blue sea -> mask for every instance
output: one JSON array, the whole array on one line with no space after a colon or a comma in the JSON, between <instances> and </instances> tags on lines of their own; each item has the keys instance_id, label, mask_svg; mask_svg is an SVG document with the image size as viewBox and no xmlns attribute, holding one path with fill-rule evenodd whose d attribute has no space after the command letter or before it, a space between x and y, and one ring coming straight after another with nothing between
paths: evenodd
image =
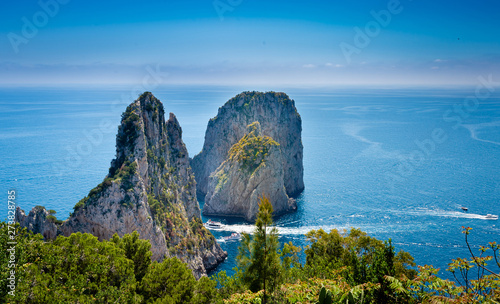
<instances>
[{"instance_id":1,"label":"blue sea","mask_svg":"<svg viewBox=\"0 0 500 304\"><path fill-rule=\"evenodd\" d=\"M303 122L304 170L305 191L298 197L298 211L276 219L281 241L303 246L308 244L303 234L313 229L341 229L359 228L373 236L385 240L391 238L396 249L410 252L418 265L431 264L439 268L443 277L452 278L445 270L452 258L469 256L461 226L473 227L470 237L473 250L492 241L500 242L500 221L485 219L487 214L500 214L500 92L483 91L476 97L475 87L447 88L370 88L352 87L315 89L176 86L155 88L152 92L164 103L166 111L175 113L183 129L183 138L191 157L201 151L207 122L227 100L244 90L264 90L285 91L295 102ZM74 205L105 177L115 153L115 136L122 112L140 93L129 88L117 87L69 87L35 88L13 87L0 89L0 180L3 202L2 219L7 217L7 190L16 190L16 204L26 211L39 204L54 210L59 219L67 218ZM252 232L252 226L242 221L219 218L225 225L223 231L213 232L230 257L214 271L225 270L232 274L239 241L222 242L222 237L237 231ZM462 206L468 207L468 213L461 210Z\"/></svg>"}]
</instances>

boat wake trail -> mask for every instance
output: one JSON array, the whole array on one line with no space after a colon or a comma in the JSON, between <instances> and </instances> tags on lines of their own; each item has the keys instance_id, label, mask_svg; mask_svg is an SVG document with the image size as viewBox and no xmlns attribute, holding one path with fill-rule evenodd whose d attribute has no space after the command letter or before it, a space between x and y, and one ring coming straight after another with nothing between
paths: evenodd
<instances>
[{"instance_id":1,"label":"boat wake trail","mask_svg":"<svg viewBox=\"0 0 500 304\"><path fill-rule=\"evenodd\" d=\"M421 215L438 216L442 217L461 218L473 219L486 220L497 220L499 216L493 215L485 215L455 211L438 210L434 210L425 208L420 208L415 211L406 211L405 213L413 215ZM398 212L400 211L396 211L396 213Z\"/></svg>"},{"instance_id":2,"label":"boat wake trail","mask_svg":"<svg viewBox=\"0 0 500 304\"><path fill-rule=\"evenodd\" d=\"M327 232L333 229L341 230L350 228L349 227L328 225L323 226L313 226L291 227L281 227L277 226L278 234L281 235L303 235L312 230L317 230L322 229ZM223 231L253 234L255 226L250 224L240 224L230 225L222 224L220 228L216 229L218 231ZM269 232L272 228L268 228Z\"/></svg>"},{"instance_id":3,"label":"boat wake trail","mask_svg":"<svg viewBox=\"0 0 500 304\"><path fill-rule=\"evenodd\" d=\"M484 215L470 213L454 212L443 212L436 215L446 217L467 218L472 219L491 220L495 220L499 217Z\"/></svg>"}]
</instances>

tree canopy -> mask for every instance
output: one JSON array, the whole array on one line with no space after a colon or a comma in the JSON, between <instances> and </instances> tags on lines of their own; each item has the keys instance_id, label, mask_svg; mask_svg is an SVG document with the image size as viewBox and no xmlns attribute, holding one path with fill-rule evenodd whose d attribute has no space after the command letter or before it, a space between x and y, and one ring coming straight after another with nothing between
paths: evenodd
<instances>
[{"instance_id":1,"label":"tree canopy","mask_svg":"<svg viewBox=\"0 0 500 304\"><path fill-rule=\"evenodd\" d=\"M46 242L41 235L35 235L19 225L9 226L4 222L0 222L0 244L5 250L0 251L0 303L222 303L231 304L254 303L457 303L500 303L500 297L500 245L493 241L475 251L467 238L472 229L464 227L463 231L470 258L457 258L450 263L448 269L455 278L455 282L437 277L438 269L428 265L419 266L417 271L410 254L403 251L396 252L390 240L384 241L378 240L358 229L326 232L322 230L311 231L306 235L310 243L305 249L305 264L299 263L298 255L301 249L290 243L280 245L277 232L273 225L271 203L264 197L261 201L253 235L244 234L237 259L238 265L233 276L227 276L224 270L211 278L203 277L197 281L186 264L176 257L166 257L160 262L151 260L150 241L141 239L137 232L120 237L116 234L108 241L101 241L89 234L75 233L68 237L58 236L55 240ZM15 246L10 237L15 230Z\"/></svg>"}]
</instances>

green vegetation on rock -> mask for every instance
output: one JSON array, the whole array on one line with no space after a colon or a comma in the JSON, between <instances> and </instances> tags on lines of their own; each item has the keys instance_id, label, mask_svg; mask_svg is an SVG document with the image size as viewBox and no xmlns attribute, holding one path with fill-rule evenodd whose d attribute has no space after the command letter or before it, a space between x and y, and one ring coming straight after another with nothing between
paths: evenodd
<instances>
[{"instance_id":1,"label":"green vegetation on rock","mask_svg":"<svg viewBox=\"0 0 500 304\"><path fill-rule=\"evenodd\" d=\"M63 222L62 220L58 220L54 215L51 214L46 217L46 218L48 221L57 225L61 225Z\"/></svg>"},{"instance_id":2,"label":"green vegetation on rock","mask_svg":"<svg viewBox=\"0 0 500 304\"><path fill-rule=\"evenodd\" d=\"M269 151L272 146L279 146L279 144L270 137L260 135L260 125L257 121L248 126L249 131L239 142L232 146L228 153L228 158L233 161L238 161L241 165L242 169L246 170L251 173L264 161Z\"/></svg>"},{"instance_id":3,"label":"green vegetation on rock","mask_svg":"<svg viewBox=\"0 0 500 304\"><path fill-rule=\"evenodd\" d=\"M121 188L125 191L132 189L134 185L132 179L137 170L137 163L135 162L125 161L122 165L118 170L114 170L114 175L111 176L104 179L105 180L91 190L88 195L80 200L73 208L75 212L84 207L91 200L96 200L107 188L111 186L113 182L121 183ZM124 203L127 204L127 193Z\"/></svg>"},{"instance_id":4,"label":"green vegetation on rock","mask_svg":"<svg viewBox=\"0 0 500 304\"><path fill-rule=\"evenodd\" d=\"M216 191L219 191L225 184L228 180L228 173L223 170L221 170L216 173L217 180Z\"/></svg>"},{"instance_id":5,"label":"green vegetation on rock","mask_svg":"<svg viewBox=\"0 0 500 304\"><path fill-rule=\"evenodd\" d=\"M219 113L226 111L226 106L234 107L241 113L248 115L251 107L257 104L261 103L266 102L266 96L273 98L274 101L283 105L287 106L294 103L285 93L281 92L267 91L269 92L247 91L239 94L227 101L224 106L219 108ZM218 115L210 119L210 122L214 122L218 119L219 115ZM295 114L300 117L299 113L295 109Z\"/></svg>"},{"instance_id":6,"label":"green vegetation on rock","mask_svg":"<svg viewBox=\"0 0 500 304\"><path fill-rule=\"evenodd\" d=\"M129 105L126 110L122 115L121 125L119 127L117 138L117 144L124 146L132 146L139 134L138 132L139 124L139 115L136 113L134 105Z\"/></svg>"}]
</instances>

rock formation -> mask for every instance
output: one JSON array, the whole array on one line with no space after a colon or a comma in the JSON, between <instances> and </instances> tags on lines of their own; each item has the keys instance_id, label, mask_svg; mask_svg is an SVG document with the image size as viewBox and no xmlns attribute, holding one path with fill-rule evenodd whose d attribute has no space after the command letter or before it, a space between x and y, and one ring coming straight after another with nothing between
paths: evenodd
<instances>
[{"instance_id":1,"label":"rock formation","mask_svg":"<svg viewBox=\"0 0 500 304\"><path fill-rule=\"evenodd\" d=\"M90 233L102 240L110 239L115 232L120 236L138 230L140 238L150 240L154 260L161 260L165 257L176 256L187 263L197 278L201 276L225 259L227 253L222 250L211 233L203 227L200 216L200 211L196 196L196 183L189 162L188 152L182 140L182 130L173 113L165 123L163 104L149 92L145 92L123 112L116 140L116 158L112 161L108 176L82 200L75 205L74 211L68 219L57 226L57 234L69 235L75 232ZM22 225L42 234L47 238L54 237L53 226L40 224L45 215L44 211L31 211L27 217L19 208L16 213L16 218Z\"/></svg>"},{"instance_id":2,"label":"rock formation","mask_svg":"<svg viewBox=\"0 0 500 304\"><path fill-rule=\"evenodd\" d=\"M40 206L36 206L26 215L18 206L16 209L16 221L23 227L25 227L32 231L36 231L41 233L44 239L52 239L56 237L58 233L58 230L55 221L50 219L51 214L44 207Z\"/></svg>"},{"instance_id":3,"label":"rock formation","mask_svg":"<svg viewBox=\"0 0 500 304\"><path fill-rule=\"evenodd\" d=\"M304 190L303 175L303 148L301 140L301 133L302 129L301 120L293 101L284 93L269 92L265 93L257 92L244 92L229 100L226 104L219 109L217 116L209 121L205 136L205 141L202 151L192 159L191 163L197 182L197 190L202 197L208 193L210 175L228 158L228 151L246 134L248 125L256 121L260 123L263 135L270 137L280 144L283 164L284 178L284 185L288 196L295 197Z\"/></svg>"},{"instance_id":4,"label":"rock formation","mask_svg":"<svg viewBox=\"0 0 500 304\"><path fill-rule=\"evenodd\" d=\"M208 188L203 213L209 215L241 216L250 221L254 221L258 211L260 198L265 195L273 205L274 213L279 214L296 209L295 200L287 196L284 185L284 173L282 155L280 145L270 137L261 135L261 127L259 122L254 122L248 126L248 133L229 149L228 158L209 176Z\"/></svg>"}]
</instances>

